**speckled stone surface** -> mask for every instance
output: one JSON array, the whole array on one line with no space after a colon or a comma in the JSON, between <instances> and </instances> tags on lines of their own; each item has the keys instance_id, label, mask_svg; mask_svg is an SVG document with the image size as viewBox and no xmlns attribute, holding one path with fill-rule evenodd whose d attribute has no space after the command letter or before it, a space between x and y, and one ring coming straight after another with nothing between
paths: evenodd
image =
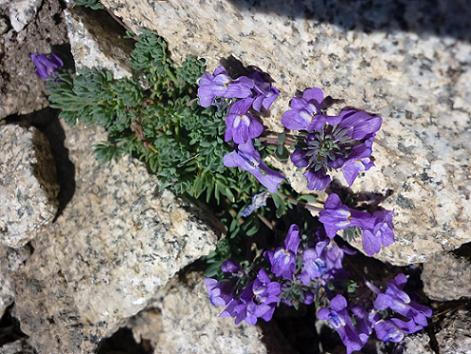
<instances>
[{"instance_id":1,"label":"speckled stone surface","mask_svg":"<svg viewBox=\"0 0 471 354\"><path fill-rule=\"evenodd\" d=\"M130 69L127 63L132 49L132 45L129 41L122 38L122 32L115 27L119 26L110 18L94 11L88 11L76 7L68 10L64 11L67 26L68 36L77 69L88 67L90 68L97 67L105 68L113 72L115 78L121 78L130 75Z\"/></svg>"},{"instance_id":2,"label":"speckled stone surface","mask_svg":"<svg viewBox=\"0 0 471 354\"><path fill-rule=\"evenodd\" d=\"M40 5L41 5L42 0L17 0L13 1L9 0L0 0L0 8L4 7L4 12L8 15L9 21L11 25L16 32L20 32L31 20L36 14Z\"/></svg>"},{"instance_id":3,"label":"speckled stone surface","mask_svg":"<svg viewBox=\"0 0 471 354\"><path fill-rule=\"evenodd\" d=\"M21 127L12 125L8 126L0 126L0 140L2 144L2 153L0 159L0 244L15 248L21 247L34 238L41 228L52 221L57 210L57 201L58 187L55 174L55 166L46 137L40 132L34 128L25 129Z\"/></svg>"},{"instance_id":4,"label":"speckled stone surface","mask_svg":"<svg viewBox=\"0 0 471 354\"><path fill-rule=\"evenodd\" d=\"M18 271L29 257L31 253L29 248L23 247L25 248L16 249L0 246L0 318L2 317L7 307L11 305L14 301L15 297L13 274ZM0 354L1 352L1 346L0 348Z\"/></svg>"},{"instance_id":5,"label":"speckled stone surface","mask_svg":"<svg viewBox=\"0 0 471 354\"><path fill-rule=\"evenodd\" d=\"M415 335L411 335L404 338L399 347L401 349L397 351L402 354L433 354L435 353L432 349L430 345L430 337L424 333Z\"/></svg>"},{"instance_id":6,"label":"speckled stone surface","mask_svg":"<svg viewBox=\"0 0 471 354\"><path fill-rule=\"evenodd\" d=\"M189 207L169 193L156 194L156 181L136 159L124 158L108 165L100 164L95 158L93 145L106 137L103 131L81 126L71 127L65 126L66 144L70 158L75 166L76 190L74 196L56 222L43 232L33 244L34 253L25 266L15 277L16 295L15 312L23 330L30 338L32 345L41 353L92 353L101 339L112 334L132 316L144 309L155 294L179 269L214 250L217 237L196 215Z\"/></svg>"},{"instance_id":7,"label":"speckled stone surface","mask_svg":"<svg viewBox=\"0 0 471 354\"><path fill-rule=\"evenodd\" d=\"M436 335L439 346L440 354L471 354L471 315L470 311L460 310L454 313L450 313L441 325L441 330Z\"/></svg>"},{"instance_id":8,"label":"speckled stone surface","mask_svg":"<svg viewBox=\"0 0 471 354\"><path fill-rule=\"evenodd\" d=\"M27 339L20 339L13 342L0 346L0 354L36 354L36 351L29 344Z\"/></svg>"},{"instance_id":9,"label":"speckled stone surface","mask_svg":"<svg viewBox=\"0 0 471 354\"><path fill-rule=\"evenodd\" d=\"M263 354L268 353L267 349L261 339L263 333L259 327L246 325L236 326L230 318L218 318L221 309L213 307L208 300L208 296L203 281L202 275L194 272L186 275L184 281L173 279L166 288L159 292L159 300L154 303L158 311L144 312L133 331L135 335L150 340L155 349L153 354L175 354L179 353L192 354L219 354L223 353L240 354ZM147 323L152 323L155 329L153 333L143 326L143 319Z\"/></svg>"},{"instance_id":10,"label":"speckled stone surface","mask_svg":"<svg viewBox=\"0 0 471 354\"><path fill-rule=\"evenodd\" d=\"M380 254L378 258L400 265L422 262L440 251L454 249L471 240L471 164L471 45L468 37L458 40L469 15L469 7L462 2L439 1L440 5L427 6L418 1L360 1L339 3L332 1L288 1L202 0L197 3L178 0L102 0L104 4L133 29L146 27L154 30L167 39L173 56L179 60L188 53L207 58L209 69L213 69L220 59L233 55L247 65L256 65L271 75L283 93L272 111L272 117L266 120L267 126L278 126L279 118L296 90L311 86L322 86L329 95L344 99L350 105L381 114L385 120L375 146L376 167L358 180L354 187L355 191L381 192L394 191L382 205L396 211L397 243Z\"/></svg>"},{"instance_id":11,"label":"speckled stone surface","mask_svg":"<svg viewBox=\"0 0 471 354\"><path fill-rule=\"evenodd\" d=\"M461 257L457 257L450 253L436 255L423 264L423 270L421 276L424 286L424 292L430 299L441 301L446 301L457 300L461 298L471 298L471 263L465 258Z\"/></svg>"}]
</instances>

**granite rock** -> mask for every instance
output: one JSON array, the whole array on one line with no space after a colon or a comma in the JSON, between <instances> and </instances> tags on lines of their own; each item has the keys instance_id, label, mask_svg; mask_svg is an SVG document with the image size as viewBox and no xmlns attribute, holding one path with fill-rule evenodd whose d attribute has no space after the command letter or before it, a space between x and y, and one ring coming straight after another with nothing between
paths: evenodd
<instances>
[{"instance_id":1,"label":"granite rock","mask_svg":"<svg viewBox=\"0 0 471 354\"><path fill-rule=\"evenodd\" d=\"M268 352L265 345L262 341L262 332L260 327L244 325L236 326L230 318L219 318L220 309L214 307L210 304L201 274L194 272L186 275L184 281L175 277L166 288L159 292L159 298L152 304L153 308L140 314L129 324L132 328L136 341L149 340L154 348L154 354L175 354L179 353L194 354L218 354L222 353L241 354L260 354Z\"/></svg>"},{"instance_id":2,"label":"granite rock","mask_svg":"<svg viewBox=\"0 0 471 354\"><path fill-rule=\"evenodd\" d=\"M221 59L233 55L245 65L256 65L270 74L281 91L281 95L265 122L271 128L280 130L279 117L288 106L289 99L297 90L312 86L322 86L330 96L345 99L347 104L378 113L385 118L375 146L376 166L356 182L354 190L380 193L393 192L382 206L395 210L396 244L383 251L377 258L399 265L423 262L436 253L457 248L463 243L471 241L471 170L470 166L471 138L471 44L463 26L469 18L469 7L462 2L440 0L438 6L426 6L419 1L397 1L361 0L353 2L320 1L236 0L200 0L198 5L180 0L102 0L105 6L135 31L146 26L166 38L173 57L178 61L188 54L204 57L211 71Z\"/></svg>"},{"instance_id":3,"label":"granite rock","mask_svg":"<svg viewBox=\"0 0 471 354\"><path fill-rule=\"evenodd\" d=\"M23 268L14 277L16 292L15 313L20 322L22 331L28 335L33 346L41 353L92 353L103 337L110 336L131 317L146 307L157 291L181 268L214 250L217 238L210 228L202 222L193 208L167 192L157 194L155 177L149 175L141 163L130 158L125 158L107 165L97 163L93 149L94 144L105 139L105 133L98 129L81 126L65 127L67 149L71 160L75 166L76 189L74 196L58 219L33 242L34 253Z\"/></svg>"},{"instance_id":4,"label":"granite rock","mask_svg":"<svg viewBox=\"0 0 471 354\"><path fill-rule=\"evenodd\" d=\"M18 271L29 257L31 253L29 248L25 247L18 249L9 248L9 247L0 246L0 318L2 317L8 307L14 302L15 296L14 282L12 278L13 273Z\"/></svg>"},{"instance_id":5,"label":"granite rock","mask_svg":"<svg viewBox=\"0 0 471 354\"><path fill-rule=\"evenodd\" d=\"M430 345L430 337L424 333L420 333L422 334L411 335L404 338L400 345L398 352L402 354L433 354L435 353L432 349Z\"/></svg>"},{"instance_id":6,"label":"granite rock","mask_svg":"<svg viewBox=\"0 0 471 354\"><path fill-rule=\"evenodd\" d=\"M441 330L435 335L439 346L440 354L471 354L471 315L469 311L464 310L460 310L449 314L441 324Z\"/></svg>"},{"instance_id":7,"label":"granite rock","mask_svg":"<svg viewBox=\"0 0 471 354\"><path fill-rule=\"evenodd\" d=\"M105 68L113 72L115 78L120 78L132 75L128 63L129 57L132 50L132 43L127 39L123 38L123 31L116 22L112 20L108 14L102 11L92 11L75 7L63 12L66 20L69 41L77 70L84 67L98 67Z\"/></svg>"},{"instance_id":8,"label":"granite rock","mask_svg":"<svg viewBox=\"0 0 471 354\"><path fill-rule=\"evenodd\" d=\"M29 343L27 339L20 339L13 342L0 346L0 354L36 354L36 351L34 349Z\"/></svg>"},{"instance_id":9,"label":"granite rock","mask_svg":"<svg viewBox=\"0 0 471 354\"><path fill-rule=\"evenodd\" d=\"M29 22L33 19L37 12L42 0L17 0L13 1L5 0L0 0L0 8L3 8L3 10L8 16L11 25L13 29L17 32L22 31Z\"/></svg>"},{"instance_id":10,"label":"granite rock","mask_svg":"<svg viewBox=\"0 0 471 354\"><path fill-rule=\"evenodd\" d=\"M424 293L431 299L439 301L444 301L457 300L461 298L471 298L471 263L465 257L457 257L450 253L444 253L435 255L423 265L423 269L421 277L424 285Z\"/></svg>"},{"instance_id":11,"label":"granite rock","mask_svg":"<svg viewBox=\"0 0 471 354\"><path fill-rule=\"evenodd\" d=\"M0 157L0 213L0 244L15 248L21 247L34 238L39 230L53 220L58 206L57 200L58 188L56 180L54 160L50 151L49 143L44 135L34 128L25 129L19 126L8 125L10 126L0 126L0 141L2 141L2 153Z\"/></svg>"},{"instance_id":12,"label":"granite rock","mask_svg":"<svg viewBox=\"0 0 471 354\"><path fill-rule=\"evenodd\" d=\"M16 24L8 22L7 17L0 16L0 119L15 114L27 114L45 107L49 104L44 93L44 83L36 76L34 67L29 55L34 52L45 53L50 53L52 48L66 43L66 27L62 15L62 9L59 0L20 0L11 1L7 0L5 4L13 8L19 4L34 4L39 3L37 12L29 14L32 16L24 28L18 32L12 27Z\"/></svg>"}]
</instances>

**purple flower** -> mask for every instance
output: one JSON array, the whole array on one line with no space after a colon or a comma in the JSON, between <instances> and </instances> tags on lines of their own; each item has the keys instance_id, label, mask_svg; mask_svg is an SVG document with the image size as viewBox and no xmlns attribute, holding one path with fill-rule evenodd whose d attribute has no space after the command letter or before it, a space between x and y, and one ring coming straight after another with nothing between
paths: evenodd
<instances>
[{"instance_id":1,"label":"purple flower","mask_svg":"<svg viewBox=\"0 0 471 354\"><path fill-rule=\"evenodd\" d=\"M303 267L302 272L300 275L300 279L305 285L309 285L312 280L322 280L323 283L328 280L334 275L336 271L343 268L342 264L344 253L342 249L333 241L320 241L315 246L315 248L309 248L304 251L303 256Z\"/></svg>"},{"instance_id":2,"label":"purple flower","mask_svg":"<svg viewBox=\"0 0 471 354\"><path fill-rule=\"evenodd\" d=\"M281 286L278 282L272 282L268 275L264 269L260 269L255 280L247 285L242 291L239 300L234 299L228 303L228 305L221 315L223 317L232 316L230 317L235 317L235 323L237 324L245 320L247 323L255 325L259 317L266 321L270 321L273 315L275 309L280 300Z\"/></svg>"},{"instance_id":3,"label":"purple flower","mask_svg":"<svg viewBox=\"0 0 471 354\"><path fill-rule=\"evenodd\" d=\"M338 231L346 229L348 227L373 228L374 224L374 218L367 212L352 209L343 204L337 194L333 193L328 196L328 197L324 203L324 208L319 215L319 219L324 225L326 233L329 238L333 238Z\"/></svg>"},{"instance_id":4,"label":"purple flower","mask_svg":"<svg viewBox=\"0 0 471 354\"><path fill-rule=\"evenodd\" d=\"M249 113L249 110L253 102L253 98L246 98L235 102L230 108L226 120L226 129L224 138L227 143L232 140L237 144L243 144L252 139L260 136L263 132L264 128L261 122L256 117Z\"/></svg>"},{"instance_id":5,"label":"purple flower","mask_svg":"<svg viewBox=\"0 0 471 354\"><path fill-rule=\"evenodd\" d=\"M324 209L320 212L319 217L320 222L323 223L327 236L331 238L335 237L337 232L352 227L357 227L361 232L363 248L366 254L371 255L378 253L382 247L386 247L390 245L394 242L393 219L393 212L381 209L376 211L372 214L362 211L350 208L343 204L337 194L331 193L324 204Z\"/></svg>"},{"instance_id":6,"label":"purple flower","mask_svg":"<svg viewBox=\"0 0 471 354\"><path fill-rule=\"evenodd\" d=\"M60 57L53 53L48 55L44 54L31 54L30 56L35 66L36 70L36 74L43 80L47 80L54 77L59 69L63 67L63 62Z\"/></svg>"},{"instance_id":7,"label":"purple flower","mask_svg":"<svg viewBox=\"0 0 471 354\"><path fill-rule=\"evenodd\" d=\"M297 144L295 150L291 156L291 160L296 167L305 169L305 175L309 189L316 190L323 190L331 183L330 171L341 169L345 179L349 186L353 184L360 172L368 170L374 165L371 157L373 140L382 123L382 118L363 111L350 108L343 109L338 116L328 116L321 112L328 104L324 98L323 92L318 88L305 89L302 98L296 97L291 100L291 110L285 112L282 118L283 125L288 129L301 131L297 139Z\"/></svg>"},{"instance_id":8,"label":"purple flower","mask_svg":"<svg viewBox=\"0 0 471 354\"><path fill-rule=\"evenodd\" d=\"M374 302L374 308L379 311L390 309L401 315L409 321L407 322L396 322L396 325L401 324L406 333L413 333L427 326L428 323L427 318L432 316L432 310L425 306L417 303L411 300L407 293L402 290L407 281L407 277L401 273L396 276L393 281L389 282L385 291L386 292L380 292L374 287L369 287L378 294Z\"/></svg>"},{"instance_id":9,"label":"purple flower","mask_svg":"<svg viewBox=\"0 0 471 354\"><path fill-rule=\"evenodd\" d=\"M394 243L393 211L379 210L373 213L372 216L374 219L374 225L371 229L365 228L362 232L362 242L363 248L368 255L372 255L378 253L382 247L386 247Z\"/></svg>"},{"instance_id":10,"label":"purple flower","mask_svg":"<svg viewBox=\"0 0 471 354\"><path fill-rule=\"evenodd\" d=\"M291 109L284 113L281 119L281 121L284 127L291 130L297 130L312 131L320 128L324 124L326 119L324 115L321 114L323 99L324 101L324 92L319 88L308 88L303 92L302 97L295 97L291 99L290 104Z\"/></svg>"},{"instance_id":11,"label":"purple flower","mask_svg":"<svg viewBox=\"0 0 471 354\"><path fill-rule=\"evenodd\" d=\"M253 146L251 141L246 142L248 143L238 145L237 150L227 154L224 157L224 165L227 167L237 167L252 174L257 180L271 192L275 193L279 185L285 177L282 174L269 168L261 159L260 155Z\"/></svg>"},{"instance_id":12,"label":"purple flower","mask_svg":"<svg viewBox=\"0 0 471 354\"><path fill-rule=\"evenodd\" d=\"M252 72L249 76L254 82L253 93L254 100L252 106L255 111L260 112L263 110L268 111L273 103L279 95L280 91L274 87L272 85L268 79L266 78L264 74L257 70Z\"/></svg>"},{"instance_id":13,"label":"purple flower","mask_svg":"<svg viewBox=\"0 0 471 354\"><path fill-rule=\"evenodd\" d=\"M365 322L362 322L362 325L355 327L347 309L347 301L342 295L338 295L330 300L330 306L327 308L320 308L317 313L317 317L322 320L326 320L339 335L346 348L347 354L360 350L367 342L370 330L367 325L366 333L364 326Z\"/></svg>"},{"instance_id":14,"label":"purple flower","mask_svg":"<svg viewBox=\"0 0 471 354\"><path fill-rule=\"evenodd\" d=\"M246 98L251 95L253 86L254 85L253 81L247 78L243 78L233 81L229 76L223 66L218 66L212 74L206 72L199 80L198 95L201 107L209 107L214 103L214 99L218 97L231 98Z\"/></svg>"},{"instance_id":15,"label":"purple flower","mask_svg":"<svg viewBox=\"0 0 471 354\"><path fill-rule=\"evenodd\" d=\"M241 270L240 264L230 259L228 259L224 261L221 266L221 270L225 273L237 273Z\"/></svg>"},{"instance_id":16,"label":"purple flower","mask_svg":"<svg viewBox=\"0 0 471 354\"><path fill-rule=\"evenodd\" d=\"M382 319L378 314L376 314L370 318L373 325L376 335L378 339L384 342L391 342L398 343L402 341L405 336L404 332L401 328L396 325L395 320L398 319L386 320Z\"/></svg>"},{"instance_id":17,"label":"purple flower","mask_svg":"<svg viewBox=\"0 0 471 354\"><path fill-rule=\"evenodd\" d=\"M277 276L287 279L292 279L296 268L296 257L300 242L299 229L297 225L294 224L290 226L284 242L284 248L278 248L274 251L267 252L268 257L271 265L271 271Z\"/></svg>"},{"instance_id":18,"label":"purple flower","mask_svg":"<svg viewBox=\"0 0 471 354\"><path fill-rule=\"evenodd\" d=\"M210 298L210 302L216 307L223 306L227 305L231 300L233 296L232 294L233 290L233 286L232 282L228 281L222 281L218 282L217 280L210 278L205 278L204 282Z\"/></svg>"}]
</instances>

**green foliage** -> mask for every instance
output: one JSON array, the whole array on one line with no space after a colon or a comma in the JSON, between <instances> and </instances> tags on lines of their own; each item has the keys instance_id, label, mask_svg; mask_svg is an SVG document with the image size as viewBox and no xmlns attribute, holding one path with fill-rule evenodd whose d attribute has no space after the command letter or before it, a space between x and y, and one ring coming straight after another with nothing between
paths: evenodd
<instances>
[{"instance_id":1,"label":"green foliage","mask_svg":"<svg viewBox=\"0 0 471 354\"><path fill-rule=\"evenodd\" d=\"M194 198L203 198L207 203L228 204L238 203L242 206L248 203L252 195L262 189L253 177L236 169L228 169L223 166L223 157L231 148L223 142L225 109L203 109L197 103L197 80L204 72L204 61L191 57L187 58L181 66L176 66L168 54L166 42L151 32L145 30L139 37L131 56L130 64L133 72L132 78L114 79L110 71L86 68L75 75L63 75L49 86L51 107L61 109L61 117L70 124L81 122L100 125L108 131L108 140L96 145L97 158L105 162L129 153L146 163L150 171L158 176L161 188L167 188L179 195L187 195Z\"/></svg>"},{"instance_id":2,"label":"green foliage","mask_svg":"<svg viewBox=\"0 0 471 354\"><path fill-rule=\"evenodd\" d=\"M99 0L74 0L75 5L78 6L82 6L87 7L93 10L99 10L104 8L102 4L101 4Z\"/></svg>"}]
</instances>

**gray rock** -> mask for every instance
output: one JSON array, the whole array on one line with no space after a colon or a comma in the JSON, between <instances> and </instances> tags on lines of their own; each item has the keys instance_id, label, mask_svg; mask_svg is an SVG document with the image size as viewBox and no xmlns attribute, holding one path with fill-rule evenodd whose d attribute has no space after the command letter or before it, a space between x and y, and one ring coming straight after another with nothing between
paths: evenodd
<instances>
[{"instance_id":1,"label":"gray rock","mask_svg":"<svg viewBox=\"0 0 471 354\"><path fill-rule=\"evenodd\" d=\"M58 186L56 180L54 160L50 151L49 143L44 135L34 128L25 129L20 126L0 126L0 141L2 141L2 153L0 157L0 213L0 244L15 248L21 247L34 238L41 228L52 221L57 210L57 202Z\"/></svg>"},{"instance_id":2,"label":"gray rock","mask_svg":"<svg viewBox=\"0 0 471 354\"><path fill-rule=\"evenodd\" d=\"M442 329L436 334L437 341L439 346L440 354L471 354L471 317L469 311L460 310L454 313L450 313L441 325Z\"/></svg>"},{"instance_id":3,"label":"gray rock","mask_svg":"<svg viewBox=\"0 0 471 354\"><path fill-rule=\"evenodd\" d=\"M0 346L0 354L34 354L36 353L29 343L27 339L20 339L13 342Z\"/></svg>"},{"instance_id":4,"label":"gray rock","mask_svg":"<svg viewBox=\"0 0 471 354\"><path fill-rule=\"evenodd\" d=\"M0 7L3 7L5 12L8 14L9 20L11 25L16 32L22 31L29 22L33 19L37 12L42 0L22 0L8 1L2 0L0 3Z\"/></svg>"},{"instance_id":5,"label":"gray rock","mask_svg":"<svg viewBox=\"0 0 471 354\"><path fill-rule=\"evenodd\" d=\"M30 250L27 248L14 249L6 247L0 246L0 318L2 317L7 307L14 303L15 296L15 291L14 287L13 274L19 270L20 268L30 256Z\"/></svg>"},{"instance_id":6,"label":"gray rock","mask_svg":"<svg viewBox=\"0 0 471 354\"><path fill-rule=\"evenodd\" d=\"M400 350L398 350L398 353L405 354L435 354L430 345L430 338L427 334L424 333L420 334L407 336L401 343L400 346Z\"/></svg>"},{"instance_id":7,"label":"gray rock","mask_svg":"<svg viewBox=\"0 0 471 354\"><path fill-rule=\"evenodd\" d=\"M471 146L471 45L468 39L460 40L452 36L439 36L440 32L450 33L469 17L469 7L462 2L453 4L460 8L451 12L451 4L444 0L432 8L421 6L419 1L397 2L361 0L353 2L319 1L285 1L209 0L199 1L198 6L182 0L159 1L155 0L102 0L104 5L134 30L144 27L152 29L167 39L172 56L179 61L188 53L204 57L211 71L220 59L233 55L247 65L256 65L271 74L282 94L265 123L271 128L280 130L280 114L287 109L289 99L297 90L312 86L321 86L333 97L345 99L347 104L378 113L384 117L384 123L375 147L376 166L356 182L354 190L384 193L390 189L394 192L382 205L395 210L396 244L382 252L378 257L398 265L423 262L436 253L457 248L463 243L470 242L471 208L470 158ZM429 33L413 33L418 25ZM445 20L447 28L436 27L442 25L434 17ZM350 30L356 22L359 28Z\"/></svg>"},{"instance_id":8,"label":"gray rock","mask_svg":"<svg viewBox=\"0 0 471 354\"><path fill-rule=\"evenodd\" d=\"M135 338L139 343L144 339L149 340L155 349L154 354L182 353L189 354L218 354L222 353L241 354L264 354L268 352L265 345L261 340L262 334L260 327L244 325L236 326L232 319L217 317L221 310L212 306L209 301L201 275L197 273L191 273L186 276L185 281L174 279L166 288L159 292L160 298L151 305L156 307L140 314L129 324L133 331Z\"/></svg>"},{"instance_id":9,"label":"gray rock","mask_svg":"<svg viewBox=\"0 0 471 354\"><path fill-rule=\"evenodd\" d=\"M101 12L89 11L76 7L64 12L72 52L77 69L84 67L101 67L112 71L116 79L119 78L130 76L130 70L128 64L130 53L132 49L132 44L129 40L122 38L123 34L117 23L108 16L103 15Z\"/></svg>"},{"instance_id":10,"label":"gray rock","mask_svg":"<svg viewBox=\"0 0 471 354\"><path fill-rule=\"evenodd\" d=\"M124 158L107 166L96 161L93 149L94 144L105 138L104 131L82 126L65 127L66 143L70 158L75 165L76 190L74 196L56 222L43 232L33 244L34 253L25 266L15 277L16 294L15 313L23 329L39 353L92 353L101 339L111 335L131 317L146 307L157 291L181 268L214 250L217 238L210 228L197 217L194 209L168 192L156 194L156 179L148 174L145 167L135 159Z\"/></svg>"},{"instance_id":11,"label":"gray rock","mask_svg":"<svg viewBox=\"0 0 471 354\"><path fill-rule=\"evenodd\" d=\"M20 32L16 32L10 23L6 23L1 15L0 18L0 72L0 119L15 114L27 114L45 107L49 104L44 93L44 84L36 75L34 66L30 58L30 52L51 53L52 47L66 43L66 26L61 13L62 9L58 0L42 0L37 12L25 27ZM34 3L34 0L7 1L8 4L27 3Z\"/></svg>"},{"instance_id":12,"label":"gray rock","mask_svg":"<svg viewBox=\"0 0 471 354\"><path fill-rule=\"evenodd\" d=\"M471 298L471 263L465 258L461 257L457 257L450 253L437 254L424 264L421 278L424 285L424 291L427 296L433 300L442 301L458 300L463 297Z\"/></svg>"}]
</instances>

